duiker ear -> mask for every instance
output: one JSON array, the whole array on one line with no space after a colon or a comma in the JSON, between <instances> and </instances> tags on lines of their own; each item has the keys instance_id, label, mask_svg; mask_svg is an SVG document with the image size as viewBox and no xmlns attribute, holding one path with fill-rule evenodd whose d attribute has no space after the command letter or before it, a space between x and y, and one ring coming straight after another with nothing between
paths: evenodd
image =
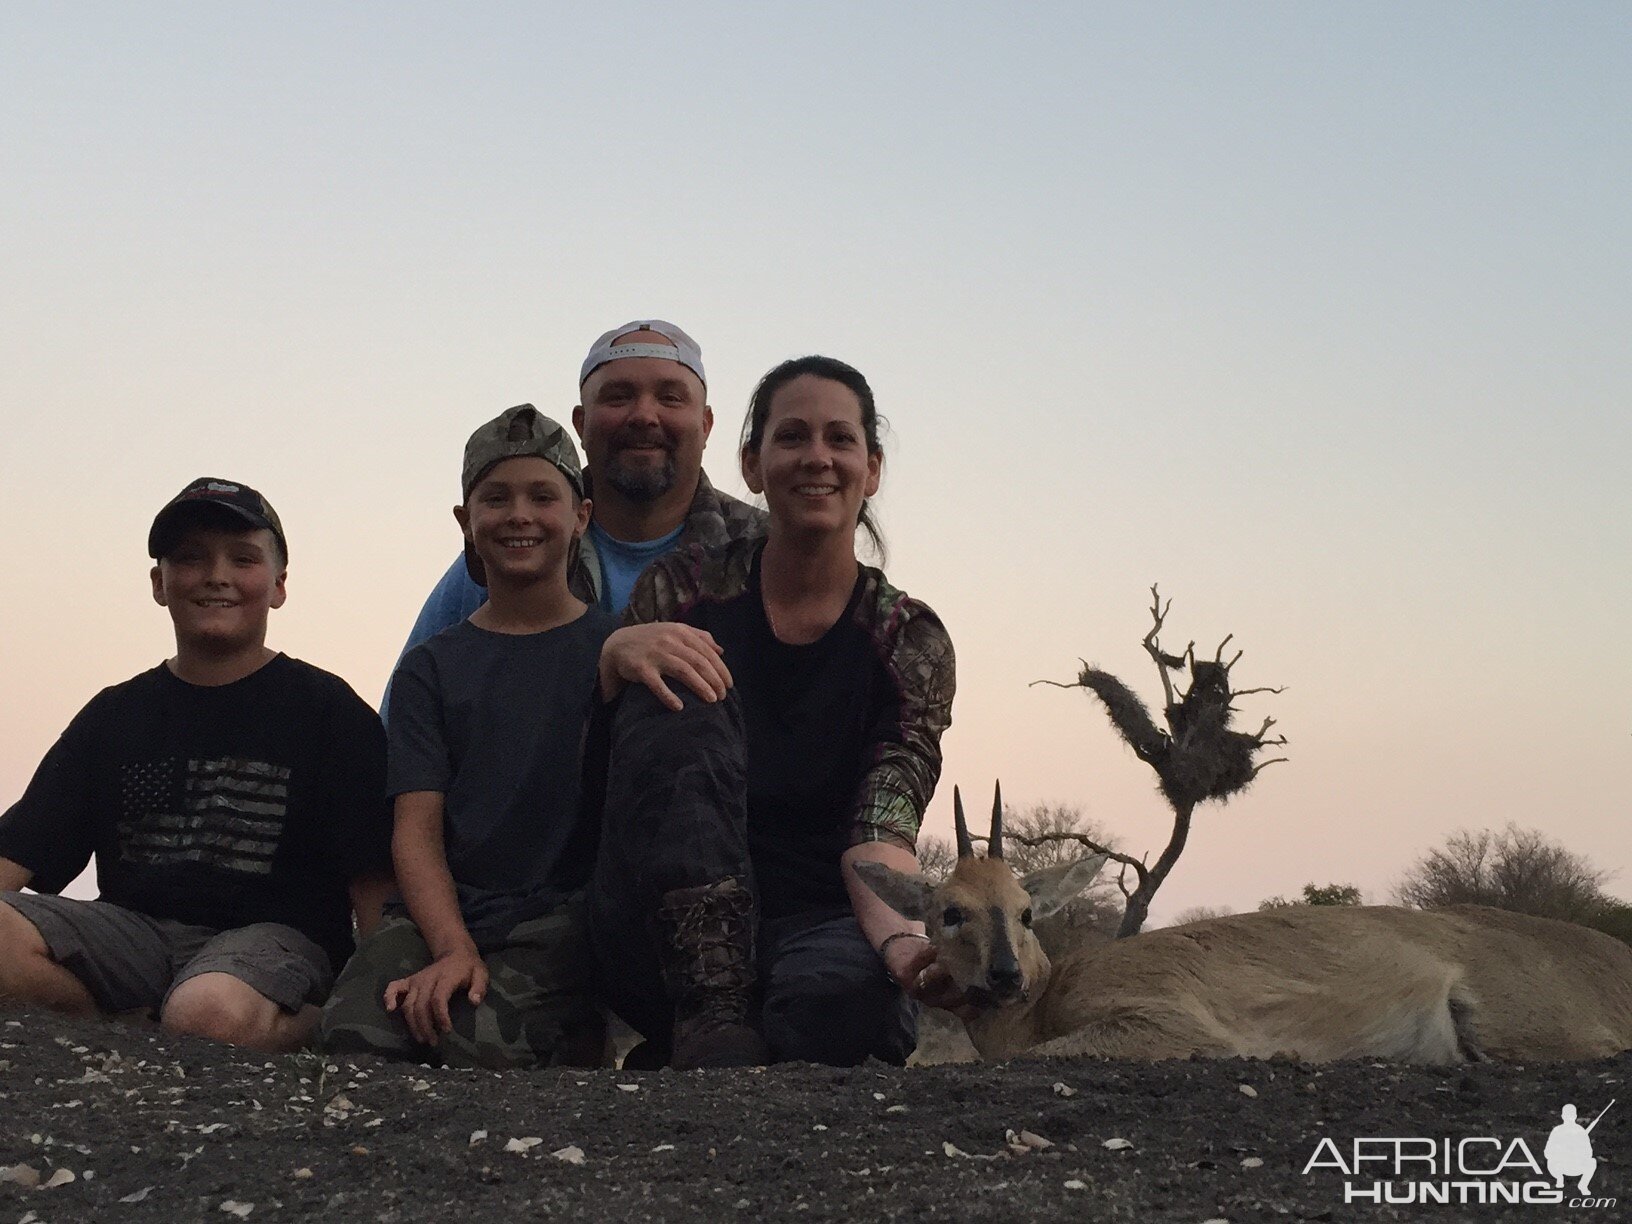
<instances>
[{"instance_id":1,"label":"duiker ear","mask_svg":"<svg viewBox=\"0 0 1632 1224\"><path fill-rule=\"evenodd\" d=\"M1070 864L1057 865L1034 872L1020 880L1020 884L1032 898L1033 921L1045 919L1058 911L1089 886L1108 860L1106 854L1094 854Z\"/></svg>"},{"instance_id":2,"label":"duiker ear","mask_svg":"<svg viewBox=\"0 0 1632 1224\"><path fill-rule=\"evenodd\" d=\"M851 864L857 875L885 903L908 919L922 922L929 910L934 886L920 875L910 875L875 861L862 861Z\"/></svg>"}]
</instances>

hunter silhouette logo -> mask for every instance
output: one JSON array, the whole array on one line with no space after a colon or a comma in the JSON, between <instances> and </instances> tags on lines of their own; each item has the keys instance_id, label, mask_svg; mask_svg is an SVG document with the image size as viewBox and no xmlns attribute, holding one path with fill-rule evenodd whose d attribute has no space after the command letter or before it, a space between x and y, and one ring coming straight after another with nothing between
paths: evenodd
<instances>
[{"instance_id":1,"label":"hunter silhouette logo","mask_svg":"<svg viewBox=\"0 0 1632 1224\"><path fill-rule=\"evenodd\" d=\"M1306 1176L1321 1170L1335 1171L1343 1177L1343 1201L1400 1204L1503 1204L1566 1205L1573 1208L1615 1207L1616 1198L1590 1197L1590 1186L1597 1167L1591 1133L1616 1101L1612 1100L1585 1127L1578 1122L1574 1104L1561 1106L1559 1123L1551 1128L1539 1162L1525 1138L1482 1135L1461 1137L1356 1137L1345 1147L1330 1137L1322 1138L1302 1171ZM1574 1196L1565 1191L1566 1179L1576 1181Z\"/></svg>"},{"instance_id":2,"label":"hunter silhouette logo","mask_svg":"<svg viewBox=\"0 0 1632 1224\"><path fill-rule=\"evenodd\" d=\"M1590 1193L1590 1183L1597 1167L1597 1161L1594 1157L1590 1133L1614 1103L1614 1099L1584 1128L1576 1121L1577 1111L1573 1104L1565 1104L1561 1110L1561 1122L1552 1129L1544 1149L1544 1156L1549 1174L1555 1178L1557 1185L1561 1188L1566 1178L1578 1178L1578 1191L1584 1196Z\"/></svg>"}]
</instances>

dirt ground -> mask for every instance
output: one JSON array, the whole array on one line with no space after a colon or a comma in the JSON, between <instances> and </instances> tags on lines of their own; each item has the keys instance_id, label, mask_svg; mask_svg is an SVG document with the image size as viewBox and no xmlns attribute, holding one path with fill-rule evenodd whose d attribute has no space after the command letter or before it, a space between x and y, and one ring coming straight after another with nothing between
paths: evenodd
<instances>
[{"instance_id":1,"label":"dirt ground","mask_svg":"<svg viewBox=\"0 0 1632 1224\"><path fill-rule=\"evenodd\" d=\"M1358 1064L1323 1067L1253 1062L1137 1064L1088 1060L841 1070L801 1065L733 1072L465 1072L305 1055L273 1059L145 1030L0 1009L0 1224L95 1220L175 1222L320 1218L325 1221L614 1219L1261 1221L1266 1220L1621 1220L1632 1216L1632 1052L1605 1063L1437 1070ZM1332 1164L1334 1152L1349 1160L1356 1137L1494 1138L1511 1153L1516 1139L1538 1160L1563 1103L1576 1103L1585 1122L1618 1097L1591 1135L1600 1162L1591 1191L1615 1205L1392 1205L1345 1201L1345 1181L1369 1190L1383 1165L1352 1179ZM1552 1184L1508 1160L1506 1179ZM1325 1136L1325 1164L1303 1171ZM1457 1175L1484 1194L1493 1178ZM1468 1164L1494 1164L1488 1144ZM1397 1196L1421 1178L1390 1181Z\"/></svg>"}]
</instances>

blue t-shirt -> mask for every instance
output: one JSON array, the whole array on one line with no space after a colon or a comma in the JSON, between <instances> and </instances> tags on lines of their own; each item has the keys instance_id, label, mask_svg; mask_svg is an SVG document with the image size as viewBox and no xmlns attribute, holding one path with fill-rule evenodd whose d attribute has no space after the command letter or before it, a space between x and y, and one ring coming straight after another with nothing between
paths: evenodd
<instances>
[{"instance_id":1,"label":"blue t-shirt","mask_svg":"<svg viewBox=\"0 0 1632 1224\"><path fill-rule=\"evenodd\" d=\"M636 582L651 562L671 551L679 540L685 524L654 540L634 543L617 540L592 521L588 529L601 564L602 578L600 605L603 610L615 615L621 615L627 606Z\"/></svg>"},{"instance_id":2,"label":"blue t-shirt","mask_svg":"<svg viewBox=\"0 0 1632 1224\"><path fill-rule=\"evenodd\" d=\"M455 560L430 593L412 629L403 650L404 655L414 646L469 618L487 600L487 590L471 578L465 559L462 553Z\"/></svg>"}]
</instances>

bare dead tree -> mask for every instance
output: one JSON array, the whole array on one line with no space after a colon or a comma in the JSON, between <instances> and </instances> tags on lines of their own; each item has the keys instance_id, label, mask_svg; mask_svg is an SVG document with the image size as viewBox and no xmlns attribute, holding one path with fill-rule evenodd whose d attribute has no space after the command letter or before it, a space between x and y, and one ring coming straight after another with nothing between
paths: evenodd
<instances>
[{"instance_id":1,"label":"bare dead tree","mask_svg":"<svg viewBox=\"0 0 1632 1224\"><path fill-rule=\"evenodd\" d=\"M1137 756L1156 771L1159 787L1175 816L1172 835L1153 866L1077 835L1075 839L1092 851L1106 853L1122 866L1117 881L1127 901L1118 938L1138 933L1147 918L1151 901L1185 848L1195 807L1207 800L1225 801L1246 788L1263 768L1287 758L1257 759L1265 748L1286 744L1284 735L1269 735L1276 721L1268 716L1254 733L1234 729L1235 698L1258 693L1280 693L1282 688L1231 689L1230 672L1243 653L1239 649L1226 661L1223 654L1234 634L1225 637L1211 659L1197 657L1193 640L1179 656L1163 650L1159 639L1172 600L1164 604L1153 584L1152 627L1141 643L1157 668L1163 691L1165 730L1157 726L1144 702L1117 678L1084 662L1076 682L1038 681L1058 687L1087 689L1103 703L1112 723ZM1189 684L1181 694L1175 687L1175 675L1188 672ZM1130 872L1135 882L1131 889L1127 882Z\"/></svg>"},{"instance_id":2,"label":"bare dead tree","mask_svg":"<svg viewBox=\"0 0 1632 1224\"><path fill-rule=\"evenodd\" d=\"M1116 846L1114 838L1087 817L1079 806L1057 802L1041 802L1013 811L1005 811L1003 820L1004 830L1005 859L1020 876L1080 858L1077 848L1079 838L1086 838L1108 846ZM972 842L985 842L987 838L971 835Z\"/></svg>"},{"instance_id":3,"label":"bare dead tree","mask_svg":"<svg viewBox=\"0 0 1632 1224\"><path fill-rule=\"evenodd\" d=\"M946 878L954 868L957 860L956 852L948 841L942 837L920 837L917 843L916 854L921 874L928 879L938 883Z\"/></svg>"}]
</instances>

